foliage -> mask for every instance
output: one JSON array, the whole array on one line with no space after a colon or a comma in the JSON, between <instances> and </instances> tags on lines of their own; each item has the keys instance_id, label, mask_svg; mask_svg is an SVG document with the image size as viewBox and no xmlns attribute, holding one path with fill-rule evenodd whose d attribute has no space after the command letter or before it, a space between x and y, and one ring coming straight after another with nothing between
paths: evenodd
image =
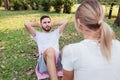
<instances>
[{"instance_id":1,"label":"foliage","mask_svg":"<svg viewBox=\"0 0 120 80\"><path fill-rule=\"evenodd\" d=\"M77 3L80 3L84 0L77 0Z\"/></svg>"},{"instance_id":2,"label":"foliage","mask_svg":"<svg viewBox=\"0 0 120 80\"><path fill-rule=\"evenodd\" d=\"M14 10L18 10L27 9L27 4L25 0L10 0L10 5Z\"/></svg>"},{"instance_id":3,"label":"foliage","mask_svg":"<svg viewBox=\"0 0 120 80\"><path fill-rule=\"evenodd\" d=\"M28 4L26 0L23 0L21 1L22 5L22 10L27 10L28 8Z\"/></svg>"},{"instance_id":4,"label":"foliage","mask_svg":"<svg viewBox=\"0 0 120 80\"><path fill-rule=\"evenodd\" d=\"M55 11L55 12L60 13L62 8L63 2L63 0L52 0L52 6L54 7Z\"/></svg>"},{"instance_id":5,"label":"foliage","mask_svg":"<svg viewBox=\"0 0 120 80\"><path fill-rule=\"evenodd\" d=\"M51 4L50 0L42 0L41 2L41 6L42 6L44 11L50 11Z\"/></svg>"},{"instance_id":6,"label":"foliage","mask_svg":"<svg viewBox=\"0 0 120 80\"><path fill-rule=\"evenodd\" d=\"M120 4L120 0L98 0L103 4L109 4L113 3L116 4Z\"/></svg>"},{"instance_id":7,"label":"foliage","mask_svg":"<svg viewBox=\"0 0 120 80\"><path fill-rule=\"evenodd\" d=\"M10 6L15 10L26 10L32 8L33 10L37 10L41 7L39 6L40 4L40 0L10 0Z\"/></svg>"},{"instance_id":8,"label":"foliage","mask_svg":"<svg viewBox=\"0 0 120 80\"><path fill-rule=\"evenodd\" d=\"M71 13L71 9L74 4L75 4L75 0L64 0L64 6L63 13Z\"/></svg>"},{"instance_id":9,"label":"foliage","mask_svg":"<svg viewBox=\"0 0 120 80\"><path fill-rule=\"evenodd\" d=\"M39 6L41 1L41 0L28 0L28 4L31 6L33 10L37 10L41 7Z\"/></svg>"}]
</instances>

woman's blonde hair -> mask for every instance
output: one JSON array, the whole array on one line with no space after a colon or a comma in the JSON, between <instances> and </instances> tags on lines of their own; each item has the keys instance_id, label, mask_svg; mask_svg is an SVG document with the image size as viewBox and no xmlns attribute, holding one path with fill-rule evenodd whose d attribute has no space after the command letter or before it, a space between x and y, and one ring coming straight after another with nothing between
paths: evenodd
<instances>
[{"instance_id":1,"label":"woman's blonde hair","mask_svg":"<svg viewBox=\"0 0 120 80\"><path fill-rule=\"evenodd\" d=\"M79 20L81 20L79 21L83 24L89 29L95 32L95 31L100 30L99 33L100 33L99 36L100 45L101 51L104 57L109 61L111 57L111 51L112 39L114 39L114 33L110 26L105 22L104 21L104 14L103 9L99 2L96 0L85 0L78 8L76 11L75 15L76 21ZM78 27L77 28L78 30Z\"/></svg>"}]
</instances>

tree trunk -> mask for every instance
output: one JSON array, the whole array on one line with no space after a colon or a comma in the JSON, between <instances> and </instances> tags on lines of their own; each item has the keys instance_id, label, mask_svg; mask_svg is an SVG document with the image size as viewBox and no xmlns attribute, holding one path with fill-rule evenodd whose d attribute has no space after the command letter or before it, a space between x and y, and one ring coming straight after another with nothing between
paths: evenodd
<instances>
[{"instance_id":1,"label":"tree trunk","mask_svg":"<svg viewBox=\"0 0 120 80\"><path fill-rule=\"evenodd\" d=\"M0 0L0 6L2 6L2 0Z\"/></svg>"},{"instance_id":2,"label":"tree trunk","mask_svg":"<svg viewBox=\"0 0 120 80\"><path fill-rule=\"evenodd\" d=\"M109 11L108 19L111 19L112 11L114 4L115 3L112 3Z\"/></svg>"},{"instance_id":3,"label":"tree trunk","mask_svg":"<svg viewBox=\"0 0 120 80\"><path fill-rule=\"evenodd\" d=\"M119 8L117 17L115 21L115 24L117 24L117 26L120 26L120 5L119 3Z\"/></svg>"},{"instance_id":4,"label":"tree trunk","mask_svg":"<svg viewBox=\"0 0 120 80\"><path fill-rule=\"evenodd\" d=\"M9 1L8 0L4 0L5 10L10 10L9 3Z\"/></svg>"}]
</instances>

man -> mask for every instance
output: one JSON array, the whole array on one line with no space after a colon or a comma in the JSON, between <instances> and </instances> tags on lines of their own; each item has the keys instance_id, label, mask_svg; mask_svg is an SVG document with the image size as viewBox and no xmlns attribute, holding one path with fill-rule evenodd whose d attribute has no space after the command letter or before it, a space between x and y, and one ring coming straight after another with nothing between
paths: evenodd
<instances>
[{"instance_id":1,"label":"man","mask_svg":"<svg viewBox=\"0 0 120 80\"><path fill-rule=\"evenodd\" d=\"M51 80L58 80L58 76L62 76L62 73L59 67L60 66L59 53L59 39L61 34L65 28L68 22L67 20L58 21L58 22L51 23L51 20L49 16L42 16L40 19L40 24L33 22L27 22L24 24L26 29L27 29L28 32L33 38L36 42L38 46L39 55L38 64L36 67L36 72L38 80L41 79L48 78L49 76ZM42 28L43 32L40 32L34 29L36 28L33 27L38 27ZM51 32L51 28L54 26L59 26L58 28Z\"/></svg>"}]
</instances>

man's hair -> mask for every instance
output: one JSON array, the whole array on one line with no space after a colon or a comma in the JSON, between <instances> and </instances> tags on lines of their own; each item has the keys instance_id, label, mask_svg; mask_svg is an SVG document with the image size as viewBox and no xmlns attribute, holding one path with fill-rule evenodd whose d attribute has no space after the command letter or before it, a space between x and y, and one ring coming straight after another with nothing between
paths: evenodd
<instances>
[{"instance_id":1,"label":"man's hair","mask_svg":"<svg viewBox=\"0 0 120 80\"><path fill-rule=\"evenodd\" d=\"M41 23L44 18L47 18L52 19L48 16L44 15L45 16L41 16L40 21Z\"/></svg>"}]
</instances>

